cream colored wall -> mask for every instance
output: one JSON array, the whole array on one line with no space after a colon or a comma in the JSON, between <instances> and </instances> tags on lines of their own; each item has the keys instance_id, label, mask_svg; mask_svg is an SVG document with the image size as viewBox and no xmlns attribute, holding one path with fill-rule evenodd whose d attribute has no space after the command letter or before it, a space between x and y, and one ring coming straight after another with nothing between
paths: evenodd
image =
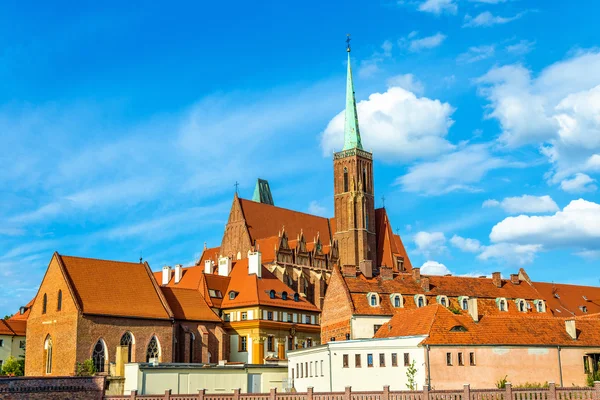
<instances>
[{"instance_id":1,"label":"cream colored wall","mask_svg":"<svg viewBox=\"0 0 600 400\"><path fill-rule=\"evenodd\" d=\"M25 336L0 335L0 340L3 340L3 344L0 348L0 359L3 363L7 361L9 357L13 356L17 359L25 355L25 350L20 348L20 342L25 340Z\"/></svg>"},{"instance_id":2,"label":"cream colored wall","mask_svg":"<svg viewBox=\"0 0 600 400\"><path fill-rule=\"evenodd\" d=\"M553 382L560 386L560 373L558 357L558 349L554 347L493 347L431 347L430 355L431 373L431 385L436 389L455 389L458 383L469 383L472 388L492 388L496 386L496 381L507 376L507 380L515 386L527 383L538 383ZM561 348L561 362L564 387L585 385L586 376L584 372L583 357L586 353L600 353L600 348L591 349ZM464 354L465 366L459 366L457 362L457 355L460 351ZM475 352L476 366L469 366L469 352ZM452 353L453 361L453 366L446 366L446 356L448 352Z\"/></svg>"},{"instance_id":3,"label":"cream colored wall","mask_svg":"<svg viewBox=\"0 0 600 400\"><path fill-rule=\"evenodd\" d=\"M382 325L388 322L392 318L389 316L354 316L351 321L351 339L361 339L372 338L374 335L374 325Z\"/></svg>"}]
</instances>

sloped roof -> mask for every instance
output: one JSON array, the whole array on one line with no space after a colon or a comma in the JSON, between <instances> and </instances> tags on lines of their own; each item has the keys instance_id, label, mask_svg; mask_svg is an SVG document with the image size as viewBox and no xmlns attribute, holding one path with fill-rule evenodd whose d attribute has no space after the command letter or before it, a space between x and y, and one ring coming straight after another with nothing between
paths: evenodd
<instances>
[{"instance_id":1,"label":"sloped roof","mask_svg":"<svg viewBox=\"0 0 600 400\"><path fill-rule=\"evenodd\" d=\"M201 294L198 290L167 287L162 286L161 289L176 319L194 321L200 321L221 322L220 318L213 312Z\"/></svg>"},{"instance_id":2,"label":"sloped roof","mask_svg":"<svg viewBox=\"0 0 600 400\"><path fill-rule=\"evenodd\" d=\"M587 314L600 313L600 287L584 286L538 282L532 284L546 301L548 310L549 308L555 316L563 317L567 317L571 315L583 315ZM581 309L585 306L587 313Z\"/></svg>"},{"instance_id":3,"label":"sloped roof","mask_svg":"<svg viewBox=\"0 0 600 400\"><path fill-rule=\"evenodd\" d=\"M11 318L7 320L0 320L0 334L8 335L25 336L26 332L27 320L16 320Z\"/></svg>"},{"instance_id":4,"label":"sloped roof","mask_svg":"<svg viewBox=\"0 0 600 400\"><path fill-rule=\"evenodd\" d=\"M484 316L477 324L467 315L455 315L446 308L437 304L421 308L398 312L391 320L379 329L375 337L390 337L420 335L429 335L421 344L440 345L514 345L561 346L584 346L597 347L600 342L600 318L586 318L576 319L576 325L578 336L576 340L572 339L567 333L565 327L565 319L545 316L495 316Z\"/></svg>"},{"instance_id":5,"label":"sloped roof","mask_svg":"<svg viewBox=\"0 0 600 400\"><path fill-rule=\"evenodd\" d=\"M222 302L222 308L232 308L259 305L267 305L277 307L310 311L319 311L319 309L301 296L298 302L293 300L294 291L282 282L273 274L263 266L260 279L254 274L248 274L248 259L243 259L235 261L230 276L230 280ZM238 293L233 300L229 299L229 291L234 291ZM284 290L288 293L288 300L283 300L281 295ZM271 299L269 294L271 290L275 290L276 294L275 299Z\"/></svg>"},{"instance_id":6,"label":"sloped roof","mask_svg":"<svg viewBox=\"0 0 600 400\"><path fill-rule=\"evenodd\" d=\"M204 266L204 262L207 260L212 260L216 263L218 259L220 250L220 247L214 247L212 248L208 248L204 250L197 264L198 265Z\"/></svg>"},{"instance_id":7,"label":"sloped roof","mask_svg":"<svg viewBox=\"0 0 600 400\"><path fill-rule=\"evenodd\" d=\"M175 278L174 273L172 270L171 278L166 286L171 287L183 288L188 289L198 289L201 281L201 276L203 273L204 265L195 266L187 267L182 268L182 276L181 280L177 283L175 283ZM162 286L162 270L153 272L154 277L157 283Z\"/></svg>"},{"instance_id":8,"label":"sloped roof","mask_svg":"<svg viewBox=\"0 0 600 400\"><path fill-rule=\"evenodd\" d=\"M10 319L11 321L18 320L24 320L26 321L30 313L31 308L34 302L35 298L31 300L24 306L25 311L22 315L20 312L20 308Z\"/></svg>"},{"instance_id":9,"label":"sloped roof","mask_svg":"<svg viewBox=\"0 0 600 400\"><path fill-rule=\"evenodd\" d=\"M157 285L147 264L143 263L135 263L66 256L57 254L79 303L84 314L91 314L158 319L170 319L172 314Z\"/></svg>"},{"instance_id":10,"label":"sloped roof","mask_svg":"<svg viewBox=\"0 0 600 400\"><path fill-rule=\"evenodd\" d=\"M327 218L317 216L270 205L240 198L239 200L246 222L251 241L268 237L277 236L283 226L290 237L293 238L303 232L305 236L310 238L315 237L319 234L323 243L329 243L331 239L331 235L328 220Z\"/></svg>"}]
</instances>

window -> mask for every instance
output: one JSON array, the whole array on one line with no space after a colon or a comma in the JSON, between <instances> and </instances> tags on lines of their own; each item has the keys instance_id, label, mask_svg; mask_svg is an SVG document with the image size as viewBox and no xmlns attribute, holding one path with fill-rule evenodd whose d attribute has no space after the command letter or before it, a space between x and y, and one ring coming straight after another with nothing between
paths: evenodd
<instances>
[{"instance_id":1,"label":"window","mask_svg":"<svg viewBox=\"0 0 600 400\"><path fill-rule=\"evenodd\" d=\"M94 348L92 354L92 358L93 362L96 372L104 372L105 370L106 358L105 347L102 339L99 339Z\"/></svg>"},{"instance_id":2,"label":"window","mask_svg":"<svg viewBox=\"0 0 600 400\"><path fill-rule=\"evenodd\" d=\"M397 353L392 353L391 357L392 367L394 367L398 366L397 359Z\"/></svg>"},{"instance_id":3,"label":"window","mask_svg":"<svg viewBox=\"0 0 600 400\"><path fill-rule=\"evenodd\" d=\"M367 191L367 185L366 170L367 169L363 168L363 181L362 179L363 185L363 189L366 193Z\"/></svg>"},{"instance_id":4,"label":"window","mask_svg":"<svg viewBox=\"0 0 600 400\"><path fill-rule=\"evenodd\" d=\"M423 295L416 295L414 296L415 304L418 307L424 307L426 304L425 296Z\"/></svg>"},{"instance_id":5,"label":"window","mask_svg":"<svg viewBox=\"0 0 600 400\"><path fill-rule=\"evenodd\" d=\"M276 351L275 350L274 341L274 337L272 336L268 336L267 339L267 351L272 352Z\"/></svg>"},{"instance_id":6,"label":"window","mask_svg":"<svg viewBox=\"0 0 600 400\"><path fill-rule=\"evenodd\" d=\"M293 315L292 313L288 313L287 316L287 322L289 323L293 322Z\"/></svg>"},{"instance_id":7,"label":"window","mask_svg":"<svg viewBox=\"0 0 600 400\"><path fill-rule=\"evenodd\" d=\"M305 315L305 323L307 324L311 324L311 320L310 315Z\"/></svg>"},{"instance_id":8,"label":"window","mask_svg":"<svg viewBox=\"0 0 600 400\"><path fill-rule=\"evenodd\" d=\"M308 377L308 362L305 362L305 376Z\"/></svg>"},{"instance_id":9,"label":"window","mask_svg":"<svg viewBox=\"0 0 600 400\"><path fill-rule=\"evenodd\" d=\"M296 378L299 378L299 365L300 364L296 363Z\"/></svg>"},{"instance_id":10,"label":"window","mask_svg":"<svg viewBox=\"0 0 600 400\"><path fill-rule=\"evenodd\" d=\"M312 347L313 344L312 339L313 338L307 338L306 343L306 347Z\"/></svg>"},{"instance_id":11,"label":"window","mask_svg":"<svg viewBox=\"0 0 600 400\"><path fill-rule=\"evenodd\" d=\"M324 376L323 369L323 360L320 361L320 366L321 376Z\"/></svg>"},{"instance_id":12,"label":"window","mask_svg":"<svg viewBox=\"0 0 600 400\"><path fill-rule=\"evenodd\" d=\"M583 356L584 372L585 373L587 374L590 373L589 362L589 357L587 356Z\"/></svg>"},{"instance_id":13,"label":"window","mask_svg":"<svg viewBox=\"0 0 600 400\"><path fill-rule=\"evenodd\" d=\"M379 356L379 366L381 367L385 367L385 355L384 353L380 353Z\"/></svg>"},{"instance_id":14,"label":"window","mask_svg":"<svg viewBox=\"0 0 600 400\"><path fill-rule=\"evenodd\" d=\"M378 306L378 298L377 294L373 293L369 293L371 294L368 294L369 299L369 303L371 307L375 307Z\"/></svg>"},{"instance_id":15,"label":"window","mask_svg":"<svg viewBox=\"0 0 600 400\"><path fill-rule=\"evenodd\" d=\"M367 361L368 367L373 367L373 354L367 354Z\"/></svg>"},{"instance_id":16,"label":"window","mask_svg":"<svg viewBox=\"0 0 600 400\"><path fill-rule=\"evenodd\" d=\"M57 311L61 311L62 307L62 290L60 290L58 291L57 302Z\"/></svg>"},{"instance_id":17,"label":"window","mask_svg":"<svg viewBox=\"0 0 600 400\"><path fill-rule=\"evenodd\" d=\"M3 347L3 339L0 339L0 347Z\"/></svg>"},{"instance_id":18,"label":"window","mask_svg":"<svg viewBox=\"0 0 600 400\"><path fill-rule=\"evenodd\" d=\"M288 350L294 350L294 337L292 336L288 336Z\"/></svg>"},{"instance_id":19,"label":"window","mask_svg":"<svg viewBox=\"0 0 600 400\"><path fill-rule=\"evenodd\" d=\"M294 299L294 301L298 302L299 300L299 294L297 293L295 293L293 297Z\"/></svg>"},{"instance_id":20,"label":"window","mask_svg":"<svg viewBox=\"0 0 600 400\"><path fill-rule=\"evenodd\" d=\"M346 167L344 167L343 178L344 192L348 192L348 171Z\"/></svg>"},{"instance_id":21,"label":"window","mask_svg":"<svg viewBox=\"0 0 600 400\"><path fill-rule=\"evenodd\" d=\"M230 291L229 294L229 298L230 300L234 300L236 296L236 292L234 291Z\"/></svg>"},{"instance_id":22,"label":"window","mask_svg":"<svg viewBox=\"0 0 600 400\"><path fill-rule=\"evenodd\" d=\"M446 360L447 366L452 366L452 354L450 353L446 353Z\"/></svg>"},{"instance_id":23,"label":"window","mask_svg":"<svg viewBox=\"0 0 600 400\"><path fill-rule=\"evenodd\" d=\"M397 295L392 295L393 302L393 306L396 308L398 308L403 307L401 295L395 294Z\"/></svg>"},{"instance_id":24,"label":"window","mask_svg":"<svg viewBox=\"0 0 600 400\"><path fill-rule=\"evenodd\" d=\"M128 348L128 357L126 361L124 362L128 363L133 361L132 356L132 351L133 337L131 333L129 332L125 332L127 333L124 333L120 340L120 345L123 346L127 346Z\"/></svg>"},{"instance_id":25,"label":"window","mask_svg":"<svg viewBox=\"0 0 600 400\"><path fill-rule=\"evenodd\" d=\"M348 368L349 366L348 354L344 354L343 357L343 368Z\"/></svg>"},{"instance_id":26,"label":"window","mask_svg":"<svg viewBox=\"0 0 600 400\"><path fill-rule=\"evenodd\" d=\"M584 313L587 313L587 307L585 306L579 306L580 310Z\"/></svg>"},{"instance_id":27,"label":"window","mask_svg":"<svg viewBox=\"0 0 600 400\"><path fill-rule=\"evenodd\" d=\"M374 335L376 334L379 329L380 329L382 325L377 325L377 324L373 326L374 330Z\"/></svg>"},{"instance_id":28,"label":"window","mask_svg":"<svg viewBox=\"0 0 600 400\"><path fill-rule=\"evenodd\" d=\"M158 359L160 362L160 346L156 336L153 336L150 341L147 347L146 362L150 362L151 359Z\"/></svg>"},{"instance_id":29,"label":"window","mask_svg":"<svg viewBox=\"0 0 600 400\"><path fill-rule=\"evenodd\" d=\"M497 298L496 300L497 306L500 311L507 311L507 306L506 299L504 298Z\"/></svg>"},{"instance_id":30,"label":"window","mask_svg":"<svg viewBox=\"0 0 600 400\"><path fill-rule=\"evenodd\" d=\"M403 354L404 362L404 366L410 366L410 355L409 353L405 353Z\"/></svg>"},{"instance_id":31,"label":"window","mask_svg":"<svg viewBox=\"0 0 600 400\"><path fill-rule=\"evenodd\" d=\"M313 375L313 362L311 361L309 365L309 376L312 377Z\"/></svg>"},{"instance_id":32,"label":"window","mask_svg":"<svg viewBox=\"0 0 600 400\"><path fill-rule=\"evenodd\" d=\"M224 314L224 320L225 322L229 322L230 320L230 315L231 314L228 313Z\"/></svg>"},{"instance_id":33,"label":"window","mask_svg":"<svg viewBox=\"0 0 600 400\"><path fill-rule=\"evenodd\" d=\"M543 300L537 300L533 302L536 304L536 308L537 312L541 312L539 313L545 312L545 309Z\"/></svg>"},{"instance_id":34,"label":"window","mask_svg":"<svg viewBox=\"0 0 600 400\"><path fill-rule=\"evenodd\" d=\"M345 339L348 340L350 340L350 333L346 333L345 335Z\"/></svg>"},{"instance_id":35,"label":"window","mask_svg":"<svg viewBox=\"0 0 600 400\"><path fill-rule=\"evenodd\" d=\"M448 300L446 296L441 295L437 297L437 299L438 303L443 306L446 307L448 306Z\"/></svg>"},{"instance_id":36,"label":"window","mask_svg":"<svg viewBox=\"0 0 600 400\"><path fill-rule=\"evenodd\" d=\"M470 352L469 355L469 362L471 366L475 366L476 364L475 358L475 354L474 352Z\"/></svg>"},{"instance_id":37,"label":"window","mask_svg":"<svg viewBox=\"0 0 600 400\"><path fill-rule=\"evenodd\" d=\"M239 336L238 351L241 352L246 352L247 350L247 337L245 336Z\"/></svg>"},{"instance_id":38,"label":"window","mask_svg":"<svg viewBox=\"0 0 600 400\"><path fill-rule=\"evenodd\" d=\"M47 308L47 294L44 294L43 297L42 310L42 314L46 314Z\"/></svg>"},{"instance_id":39,"label":"window","mask_svg":"<svg viewBox=\"0 0 600 400\"><path fill-rule=\"evenodd\" d=\"M50 374L52 371L52 357L53 347L52 340L50 336L47 336L44 346L44 348L46 352L46 374Z\"/></svg>"},{"instance_id":40,"label":"window","mask_svg":"<svg viewBox=\"0 0 600 400\"><path fill-rule=\"evenodd\" d=\"M271 311L267 311L267 320L273 320L273 312Z\"/></svg>"},{"instance_id":41,"label":"window","mask_svg":"<svg viewBox=\"0 0 600 400\"><path fill-rule=\"evenodd\" d=\"M355 366L356 368L360 368L361 366L361 355L359 354L355 354Z\"/></svg>"},{"instance_id":42,"label":"window","mask_svg":"<svg viewBox=\"0 0 600 400\"><path fill-rule=\"evenodd\" d=\"M468 310L468 300L467 298L463 298L461 304L463 310Z\"/></svg>"},{"instance_id":43,"label":"window","mask_svg":"<svg viewBox=\"0 0 600 400\"><path fill-rule=\"evenodd\" d=\"M219 290L209 289L209 296L213 298L222 298L222 292Z\"/></svg>"},{"instance_id":44,"label":"window","mask_svg":"<svg viewBox=\"0 0 600 400\"><path fill-rule=\"evenodd\" d=\"M26 343L26 341L25 340L21 340L19 343L19 348L21 349L25 349Z\"/></svg>"},{"instance_id":45,"label":"window","mask_svg":"<svg viewBox=\"0 0 600 400\"><path fill-rule=\"evenodd\" d=\"M248 319L248 317L247 312L242 312L241 315L241 320L244 321Z\"/></svg>"},{"instance_id":46,"label":"window","mask_svg":"<svg viewBox=\"0 0 600 400\"><path fill-rule=\"evenodd\" d=\"M288 293L285 291L283 291L281 296L282 298L282 300L287 300L288 298Z\"/></svg>"},{"instance_id":47,"label":"window","mask_svg":"<svg viewBox=\"0 0 600 400\"><path fill-rule=\"evenodd\" d=\"M463 354L464 353L460 352L458 354L458 365L460 366L464 366Z\"/></svg>"},{"instance_id":48,"label":"window","mask_svg":"<svg viewBox=\"0 0 600 400\"><path fill-rule=\"evenodd\" d=\"M526 304L525 300L522 299L518 299L515 301L517 305L518 311L522 312L526 312L527 310Z\"/></svg>"},{"instance_id":49,"label":"window","mask_svg":"<svg viewBox=\"0 0 600 400\"><path fill-rule=\"evenodd\" d=\"M270 298L271 299L275 299L275 290L270 290L269 294Z\"/></svg>"}]
</instances>

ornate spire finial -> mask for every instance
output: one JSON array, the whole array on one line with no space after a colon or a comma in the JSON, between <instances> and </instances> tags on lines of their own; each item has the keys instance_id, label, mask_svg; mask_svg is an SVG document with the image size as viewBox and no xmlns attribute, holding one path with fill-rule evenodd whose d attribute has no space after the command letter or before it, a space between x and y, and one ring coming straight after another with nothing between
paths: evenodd
<instances>
[{"instance_id":1,"label":"ornate spire finial","mask_svg":"<svg viewBox=\"0 0 600 400\"><path fill-rule=\"evenodd\" d=\"M351 52L351 48L350 43L351 39L350 34L347 34L347 40L346 38L347 47L347 51L348 53Z\"/></svg>"}]
</instances>

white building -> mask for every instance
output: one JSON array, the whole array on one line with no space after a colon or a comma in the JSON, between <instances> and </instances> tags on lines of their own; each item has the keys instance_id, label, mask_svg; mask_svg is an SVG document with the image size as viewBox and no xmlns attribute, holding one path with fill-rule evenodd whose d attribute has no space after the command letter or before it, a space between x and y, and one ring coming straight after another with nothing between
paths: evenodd
<instances>
[{"instance_id":1,"label":"white building","mask_svg":"<svg viewBox=\"0 0 600 400\"><path fill-rule=\"evenodd\" d=\"M297 392L305 392L309 386L318 392L343 391L347 385L358 391L381 390L384 385L389 385L391 390L407 390L408 377L407 372L408 368L413 362L417 371L414 379L419 385L418 389L422 389L422 383L426 381L424 351L419 345L426 335L395 338L367 339L333 342L320 346L292 351L288 352L288 378Z\"/></svg>"}]
</instances>

